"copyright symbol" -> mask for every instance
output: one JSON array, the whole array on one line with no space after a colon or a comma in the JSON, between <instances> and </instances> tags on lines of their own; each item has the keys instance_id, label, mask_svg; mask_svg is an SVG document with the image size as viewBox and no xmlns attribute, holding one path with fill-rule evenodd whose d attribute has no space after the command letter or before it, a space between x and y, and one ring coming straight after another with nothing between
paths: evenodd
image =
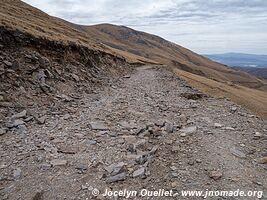
<instances>
[{"instance_id":1,"label":"copyright symbol","mask_svg":"<svg viewBox=\"0 0 267 200\"><path fill-rule=\"evenodd\" d=\"M95 188L95 189L92 190L92 194L93 196L97 196L101 193L100 192L99 190Z\"/></svg>"}]
</instances>

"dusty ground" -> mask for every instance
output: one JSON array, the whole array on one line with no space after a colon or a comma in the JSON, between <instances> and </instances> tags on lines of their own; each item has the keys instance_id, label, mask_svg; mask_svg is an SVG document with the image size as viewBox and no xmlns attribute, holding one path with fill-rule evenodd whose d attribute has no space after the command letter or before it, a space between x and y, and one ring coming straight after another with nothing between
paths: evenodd
<instances>
[{"instance_id":1,"label":"dusty ground","mask_svg":"<svg viewBox=\"0 0 267 200\"><path fill-rule=\"evenodd\" d=\"M47 118L44 124L37 124L34 120L28 119L28 113L21 118L26 124L17 128L9 129L7 133L0 135L0 199L22 200L35 199L106 199L101 196L96 197L92 196L92 189L97 188L102 194L106 189L112 191L125 189L139 191L143 188L150 190L164 189L179 192L183 190L226 190L263 191L264 195L263 199L267 198L267 183L266 164L259 164L259 159L267 155L266 128L266 122L244 110L230 101L223 99L217 99L206 96L193 89L166 69L157 67L144 66L138 68L128 75L115 79L111 85L100 88L80 99L73 99L69 102L65 102L66 110L58 112L52 111L45 107L39 108ZM202 197L177 197L132 197L132 199L202 199ZM215 197L209 199L257 199L257 197ZM125 197L116 198L112 197L107 199L124 199Z\"/></svg>"}]
</instances>

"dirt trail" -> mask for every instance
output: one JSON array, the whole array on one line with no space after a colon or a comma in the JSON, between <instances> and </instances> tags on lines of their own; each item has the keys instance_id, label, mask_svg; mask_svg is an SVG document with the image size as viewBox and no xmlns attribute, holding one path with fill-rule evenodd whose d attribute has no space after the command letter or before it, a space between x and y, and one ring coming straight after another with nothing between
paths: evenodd
<instances>
[{"instance_id":1,"label":"dirt trail","mask_svg":"<svg viewBox=\"0 0 267 200\"><path fill-rule=\"evenodd\" d=\"M47 117L46 123L42 125L27 122L27 130L23 132L19 129L2 135L0 143L0 199L95 199L125 199L125 197L94 197L91 190L96 187L102 194L106 190L113 191L126 189L139 191L143 188L150 190L164 189L179 192L183 190L226 190L263 191L264 195L262 199L267 198L267 180L266 165L258 163L258 159L267 155L266 129L266 122L249 113L228 100L209 97L192 88L169 71L164 68L155 66L144 66L138 68L128 75L114 80L109 87L100 88L81 99L76 99L65 104L70 113L45 112ZM179 195L175 197L131 197L131 199L202 199L202 197L183 197ZM257 199L257 195L253 197L214 197L209 199Z\"/></svg>"}]
</instances>

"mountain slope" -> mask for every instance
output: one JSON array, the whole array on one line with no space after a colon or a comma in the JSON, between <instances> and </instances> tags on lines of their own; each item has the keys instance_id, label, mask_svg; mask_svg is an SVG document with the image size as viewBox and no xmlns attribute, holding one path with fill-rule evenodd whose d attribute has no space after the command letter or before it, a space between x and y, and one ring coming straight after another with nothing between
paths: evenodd
<instances>
[{"instance_id":1,"label":"mountain slope","mask_svg":"<svg viewBox=\"0 0 267 200\"><path fill-rule=\"evenodd\" d=\"M235 69L240 71L244 71L255 76L260 78L267 79L267 68L251 67L232 67Z\"/></svg>"},{"instance_id":2,"label":"mountain slope","mask_svg":"<svg viewBox=\"0 0 267 200\"><path fill-rule=\"evenodd\" d=\"M38 38L45 38L51 40L58 41L66 43L71 43L71 42L85 45L91 48L105 49L104 45L99 44L93 39L89 37L83 32L69 26L64 23L57 20L45 13L40 10L29 5L21 1L17 0L1 0L0 13L0 23L1 27L4 27L18 30L19 31L28 33Z\"/></svg>"},{"instance_id":3,"label":"mountain slope","mask_svg":"<svg viewBox=\"0 0 267 200\"><path fill-rule=\"evenodd\" d=\"M134 30L124 26L117 26L109 24L100 24L102 25L86 26L80 26L80 28L84 30L92 37L97 39L108 46L142 56L169 66L174 66L180 69L196 74L222 82L230 82L253 88L261 89L265 89L266 83L260 80L255 77L243 72L238 72L224 65L217 63L195 53L187 49L163 39L157 36Z\"/></svg>"},{"instance_id":4,"label":"mountain slope","mask_svg":"<svg viewBox=\"0 0 267 200\"><path fill-rule=\"evenodd\" d=\"M1 0L0 13L0 28L4 28L9 29L16 30L20 32L29 34L33 37L42 39L46 39L58 43L66 44L64 45L72 44L85 47L91 49L95 50L99 50L113 55L118 57L122 57L126 58L129 62L150 63L156 63L148 59L143 58L133 54L120 51L111 48L99 42L93 37L88 35L84 30L79 28L79 25L73 26L73 24L67 22L48 15L40 10L29 5L19 0Z\"/></svg>"}]
</instances>

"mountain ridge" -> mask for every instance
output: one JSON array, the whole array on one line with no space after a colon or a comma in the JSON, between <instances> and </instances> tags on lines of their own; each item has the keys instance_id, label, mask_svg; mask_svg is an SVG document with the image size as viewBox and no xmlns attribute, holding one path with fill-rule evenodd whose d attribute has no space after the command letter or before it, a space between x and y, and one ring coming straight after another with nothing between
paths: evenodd
<instances>
[{"instance_id":1,"label":"mountain ridge","mask_svg":"<svg viewBox=\"0 0 267 200\"><path fill-rule=\"evenodd\" d=\"M267 68L250 67L249 67L232 67L237 70L244 71L260 78L265 79L267 80Z\"/></svg>"}]
</instances>

